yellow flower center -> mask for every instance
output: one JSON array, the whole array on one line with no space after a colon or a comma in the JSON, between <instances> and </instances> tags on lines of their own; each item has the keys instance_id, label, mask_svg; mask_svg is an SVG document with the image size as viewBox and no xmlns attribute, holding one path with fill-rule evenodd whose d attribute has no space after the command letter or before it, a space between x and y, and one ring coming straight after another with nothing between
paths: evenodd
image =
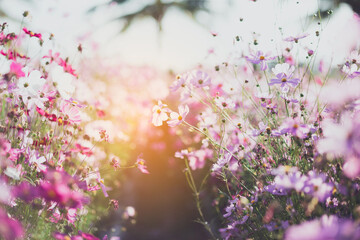
<instances>
[{"instance_id":1,"label":"yellow flower center","mask_svg":"<svg viewBox=\"0 0 360 240\"><path fill-rule=\"evenodd\" d=\"M263 60L266 58L264 56L259 56L261 57L258 59Z\"/></svg>"},{"instance_id":2,"label":"yellow flower center","mask_svg":"<svg viewBox=\"0 0 360 240\"><path fill-rule=\"evenodd\" d=\"M159 109L156 111L159 115L161 112L161 110Z\"/></svg>"},{"instance_id":3,"label":"yellow flower center","mask_svg":"<svg viewBox=\"0 0 360 240\"><path fill-rule=\"evenodd\" d=\"M285 167L285 172L286 174L289 173L289 172L291 168L291 166L287 165Z\"/></svg>"},{"instance_id":4,"label":"yellow flower center","mask_svg":"<svg viewBox=\"0 0 360 240\"><path fill-rule=\"evenodd\" d=\"M178 116L178 120L181 121L183 119L182 116Z\"/></svg>"},{"instance_id":5,"label":"yellow flower center","mask_svg":"<svg viewBox=\"0 0 360 240\"><path fill-rule=\"evenodd\" d=\"M287 79L286 78L282 78L281 81L282 82L287 82Z\"/></svg>"}]
</instances>

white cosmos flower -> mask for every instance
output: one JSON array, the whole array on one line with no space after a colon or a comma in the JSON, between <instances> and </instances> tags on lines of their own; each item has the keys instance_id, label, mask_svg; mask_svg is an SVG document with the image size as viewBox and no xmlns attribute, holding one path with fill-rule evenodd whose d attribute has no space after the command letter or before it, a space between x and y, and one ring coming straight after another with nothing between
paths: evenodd
<instances>
[{"instance_id":1,"label":"white cosmos flower","mask_svg":"<svg viewBox=\"0 0 360 240\"><path fill-rule=\"evenodd\" d=\"M40 96L41 90L42 90L46 81L38 70L34 70L29 73L29 69L30 68L26 67L22 69L26 76L19 78L18 85L17 83L18 87L17 93L22 96L24 103L28 105L28 109L32 109L33 105L35 105L40 108L44 108L44 104L43 103L48 99L41 97Z\"/></svg>"},{"instance_id":2,"label":"white cosmos flower","mask_svg":"<svg viewBox=\"0 0 360 240\"><path fill-rule=\"evenodd\" d=\"M63 68L59 66L55 66L52 70L50 74L51 78L54 83L56 83L56 87L60 94L62 98L67 99L71 97L75 90L75 87L73 83L74 77L74 76L66 72L64 72Z\"/></svg>"}]
</instances>

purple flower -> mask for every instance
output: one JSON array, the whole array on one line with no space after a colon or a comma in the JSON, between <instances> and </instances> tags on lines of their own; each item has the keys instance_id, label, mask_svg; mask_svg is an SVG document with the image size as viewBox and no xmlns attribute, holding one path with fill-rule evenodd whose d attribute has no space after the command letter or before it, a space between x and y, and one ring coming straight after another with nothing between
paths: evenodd
<instances>
[{"instance_id":1,"label":"purple flower","mask_svg":"<svg viewBox=\"0 0 360 240\"><path fill-rule=\"evenodd\" d=\"M352 64L349 66L345 64L342 69L342 71L348 76L346 77L353 78L354 78L360 75L360 72L356 64Z\"/></svg>"},{"instance_id":2,"label":"purple flower","mask_svg":"<svg viewBox=\"0 0 360 240\"><path fill-rule=\"evenodd\" d=\"M242 224L246 222L249 217L249 214L252 212L253 208L251 204L247 198L239 195L233 197L233 199L229 201L229 205L225 208L226 213L223 216L226 218L231 218L235 217L235 219L237 219L241 218L241 219L238 224Z\"/></svg>"},{"instance_id":3,"label":"purple flower","mask_svg":"<svg viewBox=\"0 0 360 240\"><path fill-rule=\"evenodd\" d=\"M251 53L250 56L245 56L246 60L254 64L260 64L261 66L261 70L264 71L268 68L266 61L269 61L274 59L276 57L270 57L270 55L269 53L265 54L261 51L257 51L256 53Z\"/></svg>"},{"instance_id":4,"label":"purple flower","mask_svg":"<svg viewBox=\"0 0 360 240\"><path fill-rule=\"evenodd\" d=\"M346 239L353 240L360 239L360 230L359 226L350 220L343 219L339 219L333 215L328 216L324 215L319 219L313 220L305 222L300 225L292 226L286 231L285 236L285 240L330 240L339 240Z\"/></svg>"},{"instance_id":5,"label":"purple flower","mask_svg":"<svg viewBox=\"0 0 360 240\"><path fill-rule=\"evenodd\" d=\"M306 33L301 33L303 34L299 34L296 36L291 36L284 39L284 41L293 42L298 43L298 40L301 39L302 39L308 36L310 34Z\"/></svg>"},{"instance_id":6,"label":"purple flower","mask_svg":"<svg viewBox=\"0 0 360 240\"><path fill-rule=\"evenodd\" d=\"M320 174L313 171L308 172L308 178L303 189L305 193L317 198L320 202L324 202L327 198L331 196L334 189L334 185L331 183L326 182L327 177L325 174L321 173Z\"/></svg>"},{"instance_id":7,"label":"purple flower","mask_svg":"<svg viewBox=\"0 0 360 240\"><path fill-rule=\"evenodd\" d=\"M293 78L293 73L295 69L295 67L285 63L281 64L277 64L272 70L276 77L270 81L269 85L280 84L282 89L282 92L287 93L290 89L290 87L295 87L299 84L300 80L299 78Z\"/></svg>"},{"instance_id":8,"label":"purple flower","mask_svg":"<svg viewBox=\"0 0 360 240\"><path fill-rule=\"evenodd\" d=\"M232 158L232 154L228 153L223 154L225 155L220 156L220 157L217 162L213 164L213 166L211 170L213 172L221 172L222 168L227 164L229 163L231 158Z\"/></svg>"},{"instance_id":9,"label":"purple flower","mask_svg":"<svg viewBox=\"0 0 360 240\"><path fill-rule=\"evenodd\" d=\"M232 239L235 237L239 237L240 232L236 225L239 225L239 221L235 221L228 225L224 228L220 228L219 231L221 235L221 238L225 240Z\"/></svg>"},{"instance_id":10,"label":"purple flower","mask_svg":"<svg viewBox=\"0 0 360 240\"><path fill-rule=\"evenodd\" d=\"M33 199L38 197L39 196L39 192L37 187L32 186L32 185L25 181L24 180L21 184L15 187L14 188L12 192L14 196L14 197L19 198L28 203L32 201Z\"/></svg>"},{"instance_id":11,"label":"purple flower","mask_svg":"<svg viewBox=\"0 0 360 240\"><path fill-rule=\"evenodd\" d=\"M332 208L337 207L339 203L338 199L334 197L335 198L328 197L326 200L326 206L330 208Z\"/></svg>"},{"instance_id":12,"label":"purple flower","mask_svg":"<svg viewBox=\"0 0 360 240\"><path fill-rule=\"evenodd\" d=\"M258 136L266 130L267 130L268 126L266 125L262 122L261 122L258 124L259 128L260 129L254 129L252 132L252 136L256 137L257 136ZM271 129L270 130L271 132Z\"/></svg>"},{"instance_id":13,"label":"purple flower","mask_svg":"<svg viewBox=\"0 0 360 240\"><path fill-rule=\"evenodd\" d=\"M286 195L291 189L295 189L298 192L302 191L303 188L307 179L305 175L304 177L297 169L298 168L287 166L281 166L278 168L273 170L272 173L276 175L273 182L268 186L264 189L267 191L273 194L278 195Z\"/></svg>"},{"instance_id":14,"label":"purple flower","mask_svg":"<svg viewBox=\"0 0 360 240\"><path fill-rule=\"evenodd\" d=\"M286 119L280 128L280 132L283 134L288 133L294 136L298 137L302 139L306 137L310 129L306 124L302 124L300 123L300 119L298 118L292 119L294 118L290 118Z\"/></svg>"}]
</instances>

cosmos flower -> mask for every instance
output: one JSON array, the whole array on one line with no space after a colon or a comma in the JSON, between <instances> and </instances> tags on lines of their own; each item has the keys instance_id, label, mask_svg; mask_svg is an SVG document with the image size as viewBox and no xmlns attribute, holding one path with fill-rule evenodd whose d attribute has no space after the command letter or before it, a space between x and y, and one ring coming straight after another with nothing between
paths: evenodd
<instances>
[{"instance_id":1,"label":"cosmos flower","mask_svg":"<svg viewBox=\"0 0 360 240\"><path fill-rule=\"evenodd\" d=\"M136 163L135 164L137 167L142 173L149 174L149 170L148 172L147 167L145 164L145 160L143 159L139 156L137 159Z\"/></svg>"},{"instance_id":2,"label":"cosmos flower","mask_svg":"<svg viewBox=\"0 0 360 240\"><path fill-rule=\"evenodd\" d=\"M357 64L345 65L347 64L345 64L342 69L342 71L348 76L346 77L353 78L354 78L360 75L360 72L358 67Z\"/></svg>"},{"instance_id":3,"label":"cosmos flower","mask_svg":"<svg viewBox=\"0 0 360 240\"><path fill-rule=\"evenodd\" d=\"M175 112L171 112L170 115L170 120L167 121L167 122L170 127L174 127L178 125L185 120L185 118L189 112L189 108L186 104L185 106L180 106L178 107L179 111L179 113Z\"/></svg>"},{"instance_id":4,"label":"cosmos flower","mask_svg":"<svg viewBox=\"0 0 360 240\"><path fill-rule=\"evenodd\" d=\"M269 85L279 84L282 88L282 92L287 93L290 89L290 87L295 87L299 84L300 80L299 78L293 78L293 73L295 69L295 67L285 63L281 64L277 64L272 70L276 77L270 81Z\"/></svg>"},{"instance_id":5,"label":"cosmos flower","mask_svg":"<svg viewBox=\"0 0 360 240\"><path fill-rule=\"evenodd\" d=\"M357 224L349 220L345 219L341 219L333 215L328 216L324 215L319 219L311 220L295 226L291 226L286 232L285 236L285 240L301 240L305 239L310 240L325 240L330 239L334 240L351 239L360 239L360 229Z\"/></svg>"},{"instance_id":6,"label":"cosmos flower","mask_svg":"<svg viewBox=\"0 0 360 240\"><path fill-rule=\"evenodd\" d=\"M77 124L81 122L81 117L80 112L78 107L71 104L65 101L62 101L60 104L60 111L66 116L66 120L70 122L70 123Z\"/></svg>"},{"instance_id":7,"label":"cosmos flower","mask_svg":"<svg viewBox=\"0 0 360 240\"><path fill-rule=\"evenodd\" d=\"M211 80L210 76L206 73L200 70L195 70L190 73L189 72L189 77L190 81L194 87L198 88L202 88L208 86L210 86L211 82Z\"/></svg>"},{"instance_id":8,"label":"cosmos flower","mask_svg":"<svg viewBox=\"0 0 360 240\"><path fill-rule=\"evenodd\" d=\"M50 73L51 78L56 87L56 88L59 92L62 98L66 99L70 99L75 90L75 87L73 83L74 79L74 76L66 72L64 72L63 68L59 66L55 66Z\"/></svg>"},{"instance_id":9,"label":"cosmos flower","mask_svg":"<svg viewBox=\"0 0 360 240\"><path fill-rule=\"evenodd\" d=\"M40 33L35 33L29 30L25 27L24 26L23 30L25 33L26 34L30 36L31 37L35 37L41 40L42 40L42 34Z\"/></svg>"},{"instance_id":10,"label":"cosmos flower","mask_svg":"<svg viewBox=\"0 0 360 240\"><path fill-rule=\"evenodd\" d=\"M0 230L0 236L5 240L9 240L20 239L22 238L24 234L24 230L21 224L17 220L10 218L6 212L2 209L0 207L0 221L1 225Z\"/></svg>"},{"instance_id":11,"label":"cosmos flower","mask_svg":"<svg viewBox=\"0 0 360 240\"><path fill-rule=\"evenodd\" d=\"M32 154L31 159L30 157L29 163L33 165L34 166L35 166L36 171L39 172L46 172L47 167L42 163L46 162L46 158L42 156L38 157L37 158L36 154Z\"/></svg>"},{"instance_id":12,"label":"cosmos flower","mask_svg":"<svg viewBox=\"0 0 360 240\"><path fill-rule=\"evenodd\" d=\"M267 61L270 61L276 58L274 57L270 57L270 53L266 53L265 55L262 51L258 51L254 53L250 53L250 56L245 56L246 60L254 64L260 64L261 66L261 70L264 71L268 68L267 63Z\"/></svg>"},{"instance_id":13,"label":"cosmos flower","mask_svg":"<svg viewBox=\"0 0 360 240\"><path fill-rule=\"evenodd\" d=\"M221 109L231 109L235 108L235 104L230 98L220 97L216 97L215 100L214 99L216 105Z\"/></svg>"},{"instance_id":14,"label":"cosmos flower","mask_svg":"<svg viewBox=\"0 0 360 240\"><path fill-rule=\"evenodd\" d=\"M179 88L183 88L187 86L189 83L188 74L184 74L182 75L178 75L176 76L176 80L173 82L169 88L170 88L170 91L174 92L178 90Z\"/></svg>"},{"instance_id":15,"label":"cosmos flower","mask_svg":"<svg viewBox=\"0 0 360 240\"><path fill-rule=\"evenodd\" d=\"M291 42L299 43L298 42L299 40L304 38L308 36L310 34L306 33L301 33L303 34L299 34L295 36L290 36L284 39L284 41Z\"/></svg>"},{"instance_id":16,"label":"cosmos flower","mask_svg":"<svg viewBox=\"0 0 360 240\"><path fill-rule=\"evenodd\" d=\"M302 124L299 118L294 118L296 119L291 118L287 118L283 123L280 128L281 135L282 134L288 133L290 134L293 136L294 136L298 137L302 139L306 137L310 129L306 124Z\"/></svg>"},{"instance_id":17,"label":"cosmos flower","mask_svg":"<svg viewBox=\"0 0 360 240\"><path fill-rule=\"evenodd\" d=\"M153 113L152 122L154 126L160 126L164 123L162 122L165 121L169 118L167 113L170 111L168 108L166 108L167 105L162 103L159 99L158 104L159 105L155 105L152 110Z\"/></svg>"},{"instance_id":18,"label":"cosmos flower","mask_svg":"<svg viewBox=\"0 0 360 240\"><path fill-rule=\"evenodd\" d=\"M17 85L18 87L17 93L22 96L24 103L28 105L28 109L32 109L34 105L35 105L41 109L45 108L44 107L44 103L47 99L40 95L41 91L43 88L46 81L38 70L34 70L29 73L29 69L26 67L22 69L25 73L25 76L20 78Z\"/></svg>"}]
</instances>

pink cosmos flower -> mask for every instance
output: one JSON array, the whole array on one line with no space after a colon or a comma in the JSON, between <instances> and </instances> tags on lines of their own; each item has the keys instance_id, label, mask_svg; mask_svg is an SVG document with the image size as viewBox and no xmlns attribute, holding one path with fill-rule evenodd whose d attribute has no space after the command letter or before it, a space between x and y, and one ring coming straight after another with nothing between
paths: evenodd
<instances>
[{"instance_id":1,"label":"pink cosmos flower","mask_svg":"<svg viewBox=\"0 0 360 240\"><path fill-rule=\"evenodd\" d=\"M178 90L180 88L184 88L187 84L188 86L188 74L183 74L185 75L180 75L176 76L176 80L172 83L170 87L169 86L170 91L174 92Z\"/></svg>"},{"instance_id":2,"label":"pink cosmos flower","mask_svg":"<svg viewBox=\"0 0 360 240\"><path fill-rule=\"evenodd\" d=\"M193 70L189 75L190 81L193 85L193 86L197 88L201 88L206 86L210 86L211 82L211 79L208 74L200 70Z\"/></svg>"},{"instance_id":3,"label":"pink cosmos flower","mask_svg":"<svg viewBox=\"0 0 360 240\"><path fill-rule=\"evenodd\" d=\"M159 105L155 105L152 110L153 113L152 122L154 125L155 126L160 126L164 123L162 122L168 120L168 118L167 112L169 112L169 109L165 107L168 105L162 103L159 99L158 104Z\"/></svg>"},{"instance_id":4,"label":"pink cosmos flower","mask_svg":"<svg viewBox=\"0 0 360 240\"><path fill-rule=\"evenodd\" d=\"M23 30L25 33L31 37L35 37L41 40L42 40L42 36L41 33L35 33L31 31L24 27Z\"/></svg>"},{"instance_id":5,"label":"pink cosmos flower","mask_svg":"<svg viewBox=\"0 0 360 240\"><path fill-rule=\"evenodd\" d=\"M53 55L51 48L49 51L49 54L42 57L45 58L50 58L50 63L52 63L54 61L59 64L60 64L61 58L60 59L60 54L61 53L57 52L54 54Z\"/></svg>"},{"instance_id":6,"label":"pink cosmos flower","mask_svg":"<svg viewBox=\"0 0 360 240\"><path fill-rule=\"evenodd\" d=\"M2 209L0 209L0 221L1 225L0 230L0 235L3 239L8 240L21 239L23 236L24 238L24 232L23 228L20 223L16 220L9 217L7 213Z\"/></svg>"},{"instance_id":7,"label":"pink cosmos flower","mask_svg":"<svg viewBox=\"0 0 360 240\"><path fill-rule=\"evenodd\" d=\"M37 157L36 154L32 154L34 155L30 158L30 161L29 159L30 164L34 165L37 172L46 172L47 166L43 164L45 161L46 163L46 161L45 157L41 156L42 157Z\"/></svg>"},{"instance_id":8,"label":"pink cosmos flower","mask_svg":"<svg viewBox=\"0 0 360 240\"><path fill-rule=\"evenodd\" d=\"M105 197L109 197L109 195L108 195L106 186L104 184L104 179L102 179L99 172L97 172L97 180L101 187L104 195Z\"/></svg>"},{"instance_id":9,"label":"pink cosmos flower","mask_svg":"<svg viewBox=\"0 0 360 240\"><path fill-rule=\"evenodd\" d=\"M149 170L148 172L147 167L145 164L145 160L143 159L139 156L137 159L136 163L135 164L137 167L142 173L149 174Z\"/></svg>"},{"instance_id":10,"label":"pink cosmos flower","mask_svg":"<svg viewBox=\"0 0 360 240\"><path fill-rule=\"evenodd\" d=\"M10 66L10 73L14 74L17 78L24 77L25 77L25 73L22 70L23 67L21 63L16 63L18 62L13 61Z\"/></svg>"},{"instance_id":11,"label":"pink cosmos flower","mask_svg":"<svg viewBox=\"0 0 360 240\"><path fill-rule=\"evenodd\" d=\"M215 100L214 99L216 105L221 109L231 109L235 107L235 103L229 98L220 97L216 97Z\"/></svg>"},{"instance_id":12,"label":"pink cosmos flower","mask_svg":"<svg viewBox=\"0 0 360 240\"><path fill-rule=\"evenodd\" d=\"M64 101L62 101L60 105L60 111L65 115L67 119L70 123L77 124L81 122L81 117L80 112L78 107L73 105L68 102Z\"/></svg>"},{"instance_id":13,"label":"pink cosmos flower","mask_svg":"<svg viewBox=\"0 0 360 240\"><path fill-rule=\"evenodd\" d=\"M171 120L167 121L167 122L170 127L174 127L178 125L182 122L183 122L185 118L189 112L189 108L186 104L185 106L179 106L179 113L175 112L171 112L170 115Z\"/></svg>"}]
</instances>

